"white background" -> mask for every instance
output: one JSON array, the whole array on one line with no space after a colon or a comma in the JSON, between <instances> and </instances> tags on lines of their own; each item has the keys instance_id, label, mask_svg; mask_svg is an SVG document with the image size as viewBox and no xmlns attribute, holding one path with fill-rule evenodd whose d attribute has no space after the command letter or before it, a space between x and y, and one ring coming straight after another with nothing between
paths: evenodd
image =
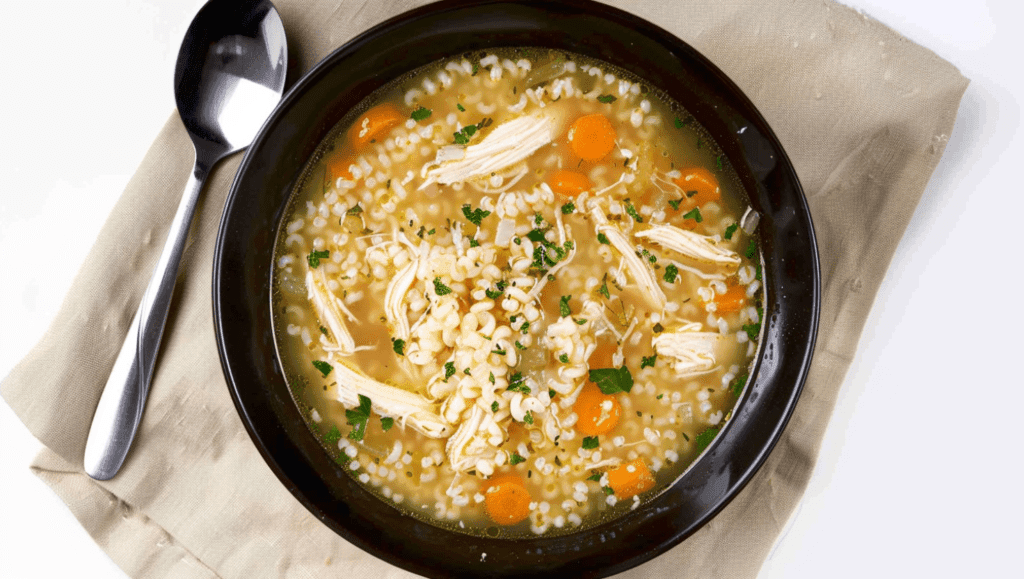
<instances>
[{"instance_id":1,"label":"white background","mask_svg":"<svg viewBox=\"0 0 1024 579\"><path fill-rule=\"evenodd\" d=\"M1024 406L1022 298L1024 143L1018 135L1024 86L1024 10L1014 1L957 0L955 10L933 0L851 0L847 2L955 64L971 81L943 158L924 195L881 288L845 383L806 497L761 575L762 579L841 577L1023 577L1016 563L1022 546L1021 410ZM179 42L200 2L194 0L59 1L6 3L0 29L0 268L0 376L4 376L43 334L111 208L173 108L172 73ZM84 531L56 495L26 468L39 446L5 403L0 408L0 578L124 577Z\"/></svg>"}]
</instances>

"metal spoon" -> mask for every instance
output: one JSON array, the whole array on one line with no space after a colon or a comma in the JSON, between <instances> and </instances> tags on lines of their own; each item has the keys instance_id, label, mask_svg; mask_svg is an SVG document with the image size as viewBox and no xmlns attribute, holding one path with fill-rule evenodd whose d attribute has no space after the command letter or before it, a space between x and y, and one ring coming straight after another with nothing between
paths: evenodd
<instances>
[{"instance_id":1,"label":"metal spoon","mask_svg":"<svg viewBox=\"0 0 1024 579\"><path fill-rule=\"evenodd\" d=\"M118 472L127 454L140 422L176 281L178 268L203 184L213 165L227 155L248 146L281 97L285 80L287 56L285 33L280 17L272 3L266 0L210 0L196 15L185 36L177 60L174 80L177 109L194 145L196 160L155 270L132 322L96 409L85 448L84 465L86 472L95 479L108 480Z\"/></svg>"}]
</instances>

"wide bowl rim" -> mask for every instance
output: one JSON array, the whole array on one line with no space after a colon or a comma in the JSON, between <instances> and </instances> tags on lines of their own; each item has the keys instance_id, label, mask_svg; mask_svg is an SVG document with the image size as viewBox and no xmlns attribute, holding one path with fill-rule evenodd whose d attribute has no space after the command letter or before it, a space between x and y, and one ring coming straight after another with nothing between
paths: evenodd
<instances>
[{"instance_id":1,"label":"wide bowl rim","mask_svg":"<svg viewBox=\"0 0 1024 579\"><path fill-rule=\"evenodd\" d=\"M222 291L225 272L225 248L231 241L231 217L239 203L244 203L239 191L264 142L273 136L273 128L310 87L365 44L422 18L469 8L495 7L510 4L505 0L444 0L402 13L371 28L333 51L309 70L287 93L259 133L243 159L229 193L217 238L213 267L213 315L218 352L233 403L253 443L275 475L306 508L335 532L364 550L388 562L411 571L432 575L438 570L419 561L411 561L381 547L373 540L354 531L338 521L323 506L310 498L272 449L267 437L289 435L285 431L263 432L256 425L259 419L247 405L244 378L236 374L228 352L231 338L230 326L233 322L222 301L227 297ZM739 88L705 57L674 35L649 22L622 10L587 0L571 0L560 4L573 9L586 10L592 15L629 23L636 29L674 42L686 58L696 58L726 86L731 89L730 97L738 100L748 121L760 131L760 137L773 146L774 162L785 174L780 177L795 185L800 200L797 217L806 221L808 241L811 249L808 266L811 272L809 324L809 339L795 356L799 362L798 378L792 387L767 441L744 467L728 490L712 503L695 524L664 538L647 550L624 559L603 561L601 570L587 573L596 576L618 572L640 564L664 552L690 535L719 513L746 485L768 457L793 413L807 376L816 339L820 308L820 265L810 212L794 169L778 139L762 115ZM535 0L517 3L535 8L544 3ZM717 451L714 446L705 451L702 461ZM715 442L716 446L726 438L725 429ZM759 368L763 352L757 355ZM751 383L758 378L752 373Z\"/></svg>"}]
</instances>

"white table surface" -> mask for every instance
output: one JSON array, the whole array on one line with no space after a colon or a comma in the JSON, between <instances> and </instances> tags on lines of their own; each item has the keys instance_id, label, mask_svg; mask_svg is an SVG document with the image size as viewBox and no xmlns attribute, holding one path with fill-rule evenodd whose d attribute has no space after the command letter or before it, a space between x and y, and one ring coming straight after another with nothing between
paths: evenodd
<instances>
[{"instance_id":1,"label":"white table surface","mask_svg":"<svg viewBox=\"0 0 1024 579\"><path fill-rule=\"evenodd\" d=\"M1013 0L956 0L957 8L927 0L851 0L847 2L955 64L971 81L943 158L900 245L867 323L804 501L760 575L761 579L841 577L1020 577L1022 494L1019 441L1024 385L1018 369L1024 349L1021 285L1024 141L1018 134L1024 90L1023 8ZM9 3L0 22L0 177L0 264L7 273L0 287L0 376L4 376L43 334L113 205L174 106L171 81L178 45L199 0L61 0ZM125 577L93 542L56 495L27 469L39 446L5 403L0 408L0 578Z\"/></svg>"}]
</instances>

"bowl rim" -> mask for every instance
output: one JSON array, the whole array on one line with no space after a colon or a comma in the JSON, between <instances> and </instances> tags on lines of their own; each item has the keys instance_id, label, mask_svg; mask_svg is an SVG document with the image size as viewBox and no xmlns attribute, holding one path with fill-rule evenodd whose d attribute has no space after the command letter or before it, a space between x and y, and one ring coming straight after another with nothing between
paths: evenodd
<instances>
[{"instance_id":1,"label":"bowl rim","mask_svg":"<svg viewBox=\"0 0 1024 579\"><path fill-rule=\"evenodd\" d=\"M401 557L381 547L372 538L356 532L336 520L336 515L311 498L293 478L294 473L273 450L269 437L290 434L284 430L263 433L256 425L261 418L254 413L247 402L247 379L238 374L230 355L231 326L235 321L222 301L230 297L223 291L226 272L225 248L231 243L233 210L245 199L240 192L262 146L290 108L303 98L303 93L364 46L422 19L463 10L506 7L512 3L507 0L443 0L402 13L380 23L345 43L313 66L288 92L266 122L243 159L229 192L216 243L213 267L213 303L214 325L219 355L232 400L253 443L275 475L302 504L337 534L377 557L408 570L429 575L437 573L437 568ZM720 494L693 524L665 538L645 551L620 560L600 560L600 568L574 565L575 569L589 576L617 573L651 559L679 543L713 518L742 490L765 461L779 439L794 410L808 373L816 339L820 310L820 265L810 212L794 169L778 139L762 115L739 88L704 56L669 32L637 16L613 7L586 0L569 0L560 3L563 8L585 11L591 16L626 25L663 43L673 44L686 59L694 59L727 88L743 110L746 126L754 128L761 146L768 143L774 156L772 170L779 169L784 173L777 177L794 186L799 200L793 218L806 224L807 242L811 249L807 265L811 279L809 289L812 302L808 305L808 338L793 356L798 365L797 378L775 414L778 418L766 442L734 475L725 493ZM756 391L764 354L763 347L773 326L765 323L762 332L762 349L757 355L750 382L734 409L736 413ZM722 452L735 419L725 425L714 442L694 464L710 460ZM513 4L539 10L552 7L539 0L529 0ZM525 540L501 540L506 543L535 543L545 538ZM541 569L540 574L557 575L550 569ZM588 531L581 531L561 537L573 537ZM684 476L668 487L678 487Z\"/></svg>"}]
</instances>

